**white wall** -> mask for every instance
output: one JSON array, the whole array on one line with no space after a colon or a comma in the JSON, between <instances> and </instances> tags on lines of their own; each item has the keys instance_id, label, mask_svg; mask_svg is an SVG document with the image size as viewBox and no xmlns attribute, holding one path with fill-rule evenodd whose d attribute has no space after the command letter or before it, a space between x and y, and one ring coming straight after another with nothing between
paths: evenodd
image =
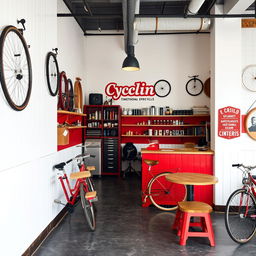
<instances>
[{"instance_id":1,"label":"white wall","mask_svg":"<svg viewBox=\"0 0 256 256\"><path fill-rule=\"evenodd\" d=\"M255 160L256 155L255 146L255 142L248 135L244 133L238 138L228 140L218 136L218 109L228 106L232 106L241 109L241 115L245 115L248 109L255 99L255 93L250 92L243 87L241 79L242 70L246 64L251 64L255 62L251 55L256 50L250 39L256 40L256 33L251 29L246 30L241 28L241 19L216 19L211 32L211 42L212 92L213 96L211 100L212 112L211 110L212 145L215 152L215 174L218 178L219 182L215 187L215 205L225 205L228 198L232 191L241 187L242 173L231 165L234 163L243 163L249 165L255 165ZM216 9L217 12L221 12L221 9ZM241 126L243 125L241 119Z\"/></svg>"},{"instance_id":2,"label":"white wall","mask_svg":"<svg viewBox=\"0 0 256 256\"><path fill-rule=\"evenodd\" d=\"M122 63L126 56L124 48L123 36L89 36L85 39L86 45L85 57L86 65L86 93L88 98L89 93L103 93L105 96L105 86L110 82L115 82L119 85L132 85L137 81L144 81L152 85L158 80L163 79L169 81L172 87L171 93L165 98L154 97L154 101L140 102L132 101L132 107L141 107L154 105L157 106L169 106L172 108L190 108L194 105L209 105L209 98L203 93L196 97L191 96L186 93L185 86L189 76L198 74L203 82L210 76L210 47L209 34L198 34L196 35L173 35L151 36L139 36L139 41L135 48L135 54L140 64L141 70L136 72L129 72L121 70ZM124 101L118 100L112 104L119 104L124 107L131 107L131 101ZM87 104L89 104L87 97Z\"/></svg>"},{"instance_id":3,"label":"white wall","mask_svg":"<svg viewBox=\"0 0 256 256\"><path fill-rule=\"evenodd\" d=\"M54 164L67 160L80 152L79 148L73 147L57 153L57 97L50 96L45 79L45 59L47 52L56 47L60 48L60 53L58 57L60 67L66 71L69 77L81 76L83 79L83 58L82 53L84 49L83 34L79 27L73 19L62 20L57 18L57 0L28 0L24 1L8 0L1 1L0 16L0 29L9 24L16 25L16 19L26 18L26 27L25 36L27 43L31 45L30 51L33 71L33 81L31 98L26 109L20 112L13 111L6 102L1 89L0 90L1 121L0 136L1 146L0 185L0 192L2 196L0 218L0 227L1 255L17 256L22 254L27 248L61 210L62 206L54 204L53 200L57 198L64 201L60 185L52 168ZM63 1L58 0L58 8L65 9ZM66 169L69 173L72 164Z\"/></svg>"}]
</instances>

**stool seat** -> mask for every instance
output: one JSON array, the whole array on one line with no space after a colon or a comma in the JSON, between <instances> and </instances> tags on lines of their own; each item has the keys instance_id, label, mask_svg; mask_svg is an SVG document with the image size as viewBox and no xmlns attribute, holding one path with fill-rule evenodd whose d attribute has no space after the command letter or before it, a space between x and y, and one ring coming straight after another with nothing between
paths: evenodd
<instances>
[{"instance_id":1,"label":"stool seat","mask_svg":"<svg viewBox=\"0 0 256 256\"><path fill-rule=\"evenodd\" d=\"M91 177L91 173L88 171L80 171L82 172L78 172L72 173L70 175L70 179L78 179Z\"/></svg>"},{"instance_id":2,"label":"stool seat","mask_svg":"<svg viewBox=\"0 0 256 256\"><path fill-rule=\"evenodd\" d=\"M151 160L145 159L144 162L148 165L153 166L158 164L160 162L156 160Z\"/></svg>"},{"instance_id":3,"label":"stool seat","mask_svg":"<svg viewBox=\"0 0 256 256\"><path fill-rule=\"evenodd\" d=\"M181 201L183 202L178 202L178 206L180 211L184 212L193 213L208 213L212 212L212 207L209 205L203 202L193 201Z\"/></svg>"}]
</instances>

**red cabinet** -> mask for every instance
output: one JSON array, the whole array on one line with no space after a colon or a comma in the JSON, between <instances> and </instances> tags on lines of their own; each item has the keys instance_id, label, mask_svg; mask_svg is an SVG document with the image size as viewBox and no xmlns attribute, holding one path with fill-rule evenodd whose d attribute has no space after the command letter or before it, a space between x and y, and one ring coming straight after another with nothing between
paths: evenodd
<instances>
[{"instance_id":1,"label":"red cabinet","mask_svg":"<svg viewBox=\"0 0 256 256\"><path fill-rule=\"evenodd\" d=\"M152 170L154 170L154 174L157 174L165 170L170 169L178 169L179 172L190 172L208 174L213 175L213 151L203 151L187 153L181 150L176 152L162 152L152 151L152 153L148 150L142 150L142 191L145 191L148 183L151 178L150 174L148 174L148 165L144 163L144 159L156 160L160 161L158 165L152 167ZM195 185L194 188L194 200L200 201L213 205L213 185L207 185L203 186ZM152 203L147 199L146 203L142 205L145 207L149 206ZM142 200L143 203L143 197Z\"/></svg>"}]
</instances>

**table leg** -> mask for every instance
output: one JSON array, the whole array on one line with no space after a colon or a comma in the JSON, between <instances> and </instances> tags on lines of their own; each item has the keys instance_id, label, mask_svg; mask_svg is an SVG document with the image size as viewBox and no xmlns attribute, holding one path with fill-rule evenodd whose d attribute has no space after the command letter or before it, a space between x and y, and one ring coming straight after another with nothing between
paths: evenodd
<instances>
[{"instance_id":1,"label":"table leg","mask_svg":"<svg viewBox=\"0 0 256 256\"><path fill-rule=\"evenodd\" d=\"M194 201L194 186L192 185L186 185L187 187L187 201Z\"/></svg>"}]
</instances>

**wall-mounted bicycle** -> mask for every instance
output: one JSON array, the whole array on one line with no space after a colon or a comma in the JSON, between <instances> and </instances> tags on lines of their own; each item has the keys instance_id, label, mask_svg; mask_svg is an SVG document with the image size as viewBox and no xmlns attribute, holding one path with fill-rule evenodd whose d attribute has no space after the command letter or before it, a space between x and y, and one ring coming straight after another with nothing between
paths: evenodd
<instances>
[{"instance_id":1,"label":"wall-mounted bicycle","mask_svg":"<svg viewBox=\"0 0 256 256\"><path fill-rule=\"evenodd\" d=\"M32 68L30 56L27 44L23 36L23 32L25 29L25 18L17 21L18 24L21 23L24 29L19 29L14 26L10 25L5 27L2 32L0 38L0 80L3 91L7 101L10 106L15 110L20 111L24 109L28 104L30 98L32 86Z\"/></svg>"}]
</instances>

